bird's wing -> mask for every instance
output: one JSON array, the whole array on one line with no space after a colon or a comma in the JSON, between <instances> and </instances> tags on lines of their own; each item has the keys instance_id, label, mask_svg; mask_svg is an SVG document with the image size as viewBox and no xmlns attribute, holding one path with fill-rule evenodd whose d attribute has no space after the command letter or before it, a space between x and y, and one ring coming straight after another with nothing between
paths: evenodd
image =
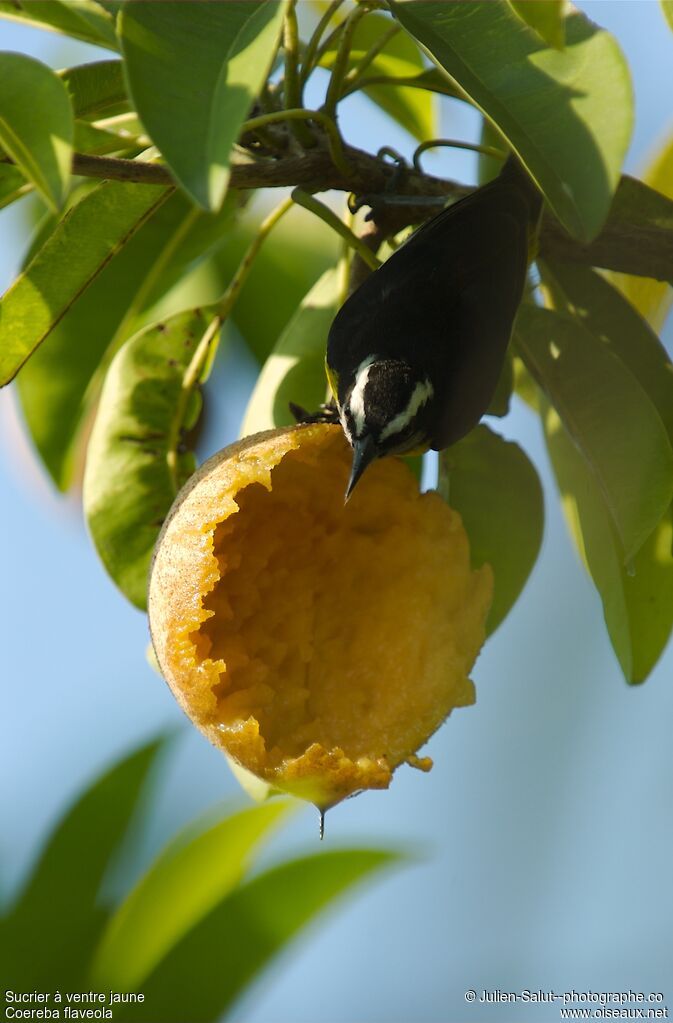
<instances>
[{"instance_id":1,"label":"bird's wing","mask_svg":"<svg viewBox=\"0 0 673 1023\"><path fill-rule=\"evenodd\" d=\"M515 185L497 180L443 211L416 232L380 269L371 274L340 310L331 329L328 344L328 364L333 367L347 366L354 370L369 355L407 359L416 355L420 361L440 362L435 371L446 372L446 364L463 359L472 346L468 311L481 323L480 303L490 306L486 312L487 330L499 352L504 332L509 339L512 320L521 297L527 262L528 208Z\"/></svg>"},{"instance_id":2,"label":"bird's wing","mask_svg":"<svg viewBox=\"0 0 673 1023\"><path fill-rule=\"evenodd\" d=\"M454 266L444 275L444 263L436 279L445 281L455 300L450 307L443 307L441 299L435 303L430 317L433 339L429 344L436 356L434 377L444 383L433 446L441 450L461 438L473 428L487 409L499 379L517 310L522 298L528 262L528 221L515 201L508 205L502 204L482 217L480 210L463 219L459 233L451 230L451 246L459 242L461 255L457 271Z\"/></svg>"}]
</instances>

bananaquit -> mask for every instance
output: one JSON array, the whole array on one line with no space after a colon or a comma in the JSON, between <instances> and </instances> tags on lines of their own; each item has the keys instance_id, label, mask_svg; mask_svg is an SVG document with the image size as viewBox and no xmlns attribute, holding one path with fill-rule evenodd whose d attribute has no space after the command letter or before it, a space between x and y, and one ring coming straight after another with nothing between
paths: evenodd
<instances>
[{"instance_id":1,"label":"bananaquit","mask_svg":"<svg viewBox=\"0 0 673 1023\"><path fill-rule=\"evenodd\" d=\"M514 156L507 160L498 177L430 219L347 299L332 324L327 342L327 372L342 428L353 449L352 470L346 494L347 499L368 465L379 457L448 447L468 433L487 410L501 372L517 309L522 298L529 261L533 258L542 204L541 195Z\"/></svg>"}]
</instances>

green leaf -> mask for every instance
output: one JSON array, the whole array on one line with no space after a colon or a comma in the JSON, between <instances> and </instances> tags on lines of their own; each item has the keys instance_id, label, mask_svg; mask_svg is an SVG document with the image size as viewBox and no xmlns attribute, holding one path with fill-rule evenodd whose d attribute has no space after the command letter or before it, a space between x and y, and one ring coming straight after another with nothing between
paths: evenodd
<instances>
[{"instance_id":1,"label":"green leaf","mask_svg":"<svg viewBox=\"0 0 673 1023\"><path fill-rule=\"evenodd\" d=\"M456 99L465 100L465 96L458 89L446 73L434 67L409 76L365 75L362 80L362 86L366 91L371 86L383 85L395 88L422 89L436 94L449 96Z\"/></svg>"},{"instance_id":2,"label":"green leaf","mask_svg":"<svg viewBox=\"0 0 673 1023\"><path fill-rule=\"evenodd\" d=\"M128 830L150 771L166 743L163 739L148 744L115 765L80 796L58 824L48 841L22 893L6 919L2 934L7 946L3 951L3 966L14 984L49 990L82 980L84 967L89 961L93 944L97 939L105 916L97 903L102 881L121 842Z\"/></svg>"},{"instance_id":3,"label":"green leaf","mask_svg":"<svg viewBox=\"0 0 673 1023\"><path fill-rule=\"evenodd\" d=\"M673 497L673 454L664 425L649 397L624 363L577 321L531 305L522 305L515 326L516 344L527 368L557 411L565 427L580 451L606 503L621 543L625 563L632 559L665 513Z\"/></svg>"},{"instance_id":4,"label":"green leaf","mask_svg":"<svg viewBox=\"0 0 673 1023\"><path fill-rule=\"evenodd\" d=\"M96 127L88 122L81 120L75 120L75 148L77 152L95 155L103 155L112 153L121 154L132 150L137 151L139 145L132 136L121 134Z\"/></svg>"},{"instance_id":5,"label":"green leaf","mask_svg":"<svg viewBox=\"0 0 673 1023\"><path fill-rule=\"evenodd\" d=\"M15 166L7 164L0 164L0 210L32 191L33 185L27 181L21 172Z\"/></svg>"},{"instance_id":6,"label":"green leaf","mask_svg":"<svg viewBox=\"0 0 673 1023\"><path fill-rule=\"evenodd\" d=\"M540 390L526 368L521 358L517 356L512 359L512 364L514 383L514 392L537 414L540 410Z\"/></svg>"},{"instance_id":7,"label":"green leaf","mask_svg":"<svg viewBox=\"0 0 673 1023\"><path fill-rule=\"evenodd\" d=\"M82 455L82 439L89 433L91 412L99 396L107 366L120 344L146 322L145 311L176 283L187 267L200 263L230 228L237 202L233 194L217 216L199 212L181 193L174 192L149 218L83 294L73 304L39 350L24 367L17 380L25 419L35 446L58 487L67 489ZM146 187L109 183L111 205L123 216L129 189L142 190Z\"/></svg>"},{"instance_id":8,"label":"green leaf","mask_svg":"<svg viewBox=\"0 0 673 1023\"><path fill-rule=\"evenodd\" d=\"M618 357L636 378L657 410L673 446L673 364L658 337L628 301L600 275L591 269L574 264L556 263L552 264L540 263L544 281L550 287L555 306L559 311L577 319L594 337Z\"/></svg>"},{"instance_id":9,"label":"green leaf","mask_svg":"<svg viewBox=\"0 0 673 1023\"><path fill-rule=\"evenodd\" d=\"M161 1019L164 1023L216 1021L251 981L294 936L325 908L358 882L400 859L394 853L372 850L343 850L303 857L273 868L233 891L175 946L143 985L145 1002L124 1006L124 1022Z\"/></svg>"},{"instance_id":10,"label":"green leaf","mask_svg":"<svg viewBox=\"0 0 673 1023\"><path fill-rule=\"evenodd\" d=\"M501 133L528 168L557 217L571 233L585 242L597 234L607 216L631 134L633 98L627 64L615 40L577 11L566 18L567 45L563 53L544 47L504 0L493 0L487 3L437 3L432 0L390 0L394 15L414 35Z\"/></svg>"},{"instance_id":11,"label":"green leaf","mask_svg":"<svg viewBox=\"0 0 673 1023\"><path fill-rule=\"evenodd\" d=\"M147 578L153 550L164 520L177 493L197 466L193 454L185 445L186 433L195 425L200 409L199 381L212 345L216 342L220 323L199 309L179 314L165 322L146 328L126 342L115 357L107 374L87 454L83 498L85 515L93 541L108 573L127 597L139 609L146 609Z\"/></svg>"},{"instance_id":12,"label":"green leaf","mask_svg":"<svg viewBox=\"0 0 673 1023\"><path fill-rule=\"evenodd\" d=\"M261 803L268 799L274 795L280 794L280 790L276 789L272 785L242 766L232 757L225 753L225 759L227 760L228 766L234 777L245 793L256 803Z\"/></svg>"},{"instance_id":13,"label":"green leaf","mask_svg":"<svg viewBox=\"0 0 673 1023\"><path fill-rule=\"evenodd\" d=\"M567 5L566 0L508 0L515 12L547 45L559 49L563 49L565 42L565 19L567 11Z\"/></svg>"},{"instance_id":14,"label":"green leaf","mask_svg":"<svg viewBox=\"0 0 673 1023\"><path fill-rule=\"evenodd\" d=\"M669 271L667 284L662 281L627 275L620 276L616 282L631 304L645 317L655 330L660 330L663 326L673 300L673 291L671 287L673 276ZM673 138L671 136L659 150L644 170L643 177L645 183L670 200L673 199Z\"/></svg>"},{"instance_id":15,"label":"green leaf","mask_svg":"<svg viewBox=\"0 0 673 1023\"><path fill-rule=\"evenodd\" d=\"M273 349L280 335L306 294L324 272L335 264L339 256L339 242L333 231L320 220L301 208L296 208L290 218L283 218L274 229L257 256L249 276L238 297L232 318L258 362L263 363ZM257 223L247 218L229 233L214 259L221 276L222 291L228 285L257 230Z\"/></svg>"},{"instance_id":16,"label":"green leaf","mask_svg":"<svg viewBox=\"0 0 673 1023\"><path fill-rule=\"evenodd\" d=\"M21 53L0 53L0 79L3 83L0 93L0 143L21 171L35 186L50 207L57 209L62 205L70 178L74 127L72 109L67 92L57 75L43 64Z\"/></svg>"},{"instance_id":17,"label":"green leaf","mask_svg":"<svg viewBox=\"0 0 673 1023\"><path fill-rule=\"evenodd\" d=\"M291 806L288 802L274 801L227 817L213 824L212 817L183 831L168 845L112 917L96 951L91 974L92 987L102 990L140 990L148 974L153 971L174 945L180 940L238 884L263 842L287 814Z\"/></svg>"},{"instance_id":18,"label":"green leaf","mask_svg":"<svg viewBox=\"0 0 673 1023\"><path fill-rule=\"evenodd\" d=\"M33 26L61 33L86 42L111 49L118 49L113 18L103 5L90 0L3 0L0 4L0 17L4 17Z\"/></svg>"},{"instance_id":19,"label":"green leaf","mask_svg":"<svg viewBox=\"0 0 673 1023\"><path fill-rule=\"evenodd\" d=\"M542 539L544 524L544 504L541 486L536 470L516 443L509 442L481 424L463 439L440 455L448 472L448 492L443 494L450 506L460 513L469 539L473 568L489 562L494 572L494 598L487 622L487 633L492 633L504 619L517 600L537 559Z\"/></svg>"},{"instance_id":20,"label":"green leaf","mask_svg":"<svg viewBox=\"0 0 673 1023\"><path fill-rule=\"evenodd\" d=\"M289 403L293 402L313 412L325 399L327 385L324 360L328 332L337 310L341 293L341 275L339 269L333 269L325 272L306 296L278 340L277 344L265 363L247 407L241 430L243 436L274 427L291 424L295 421L289 409Z\"/></svg>"},{"instance_id":21,"label":"green leaf","mask_svg":"<svg viewBox=\"0 0 673 1023\"><path fill-rule=\"evenodd\" d=\"M228 185L231 149L265 79L276 50L286 4L277 0L219 3L200 2L160 4L139 0L122 8L119 24L129 88L141 120L185 191L204 209L219 210Z\"/></svg>"},{"instance_id":22,"label":"green leaf","mask_svg":"<svg viewBox=\"0 0 673 1023\"><path fill-rule=\"evenodd\" d=\"M103 182L65 215L43 247L2 298L0 305L0 386L10 381L87 287L169 194L170 190L164 187L110 182Z\"/></svg>"},{"instance_id":23,"label":"green leaf","mask_svg":"<svg viewBox=\"0 0 673 1023\"><path fill-rule=\"evenodd\" d=\"M673 0L660 0L662 10L665 17L668 23L673 31Z\"/></svg>"},{"instance_id":24,"label":"green leaf","mask_svg":"<svg viewBox=\"0 0 673 1023\"><path fill-rule=\"evenodd\" d=\"M601 597L609 635L626 680L631 683L643 682L653 668L665 648L673 626L673 509L669 508L634 558L628 572L624 566L620 544L602 495L581 455L567 434L554 410L548 408L543 418L548 448L561 493L563 506L570 530Z\"/></svg>"},{"instance_id":25,"label":"green leaf","mask_svg":"<svg viewBox=\"0 0 673 1023\"><path fill-rule=\"evenodd\" d=\"M124 79L122 61L116 59L94 62L81 65L59 72L59 76L68 90L76 117L83 118L118 113L121 107L128 107L128 99Z\"/></svg>"},{"instance_id":26,"label":"green leaf","mask_svg":"<svg viewBox=\"0 0 673 1023\"><path fill-rule=\"evenodd\" d=\"M627 176L622 176L612 204L608 220L599 236L589 244L580 244L570 237L553 217L544 217L540 239L540 255L551 260L572 261L625 273L646 276L673 283L673 201L641 182Z\"/></svg>"},{"instance_id":27,"label":"green leaf","mask_svg":"<svg viewBox=\"0 0 673 1023\"><path fill-rule=\"evenodd\" d=\"M415 79L425 71L425 63L418 45L403 29L388 41L383 49L366 69L362 81L366 95L415 137L421 141L436 135L436 119L433 99L430 92L393 84L389 78ZM375 46L394 25L392 19L381 14L370 14L359 22L355 30L348 63L348 71L355 69L367 54L371 47ZM333 69L339 42L338 38L322 55L319 65L327 69ZM388 80L385 85L367 84L368 79L384 77Z\"/></svg>"},{"instance_id":28,"label":"green leaf","mask_svg":"<svg viewBox=\"0 0 673 1023\"><path fill-rule=\"evenodd\" d=\"M491 154L483 152L478 154L478 168L477 181L480 186L494 179L503 167L503 160ZM487 119L482 118L480 144L485 147L489 147L499 150L503 150L502 141L497 131Z\"/></svg>"}]
</instances>

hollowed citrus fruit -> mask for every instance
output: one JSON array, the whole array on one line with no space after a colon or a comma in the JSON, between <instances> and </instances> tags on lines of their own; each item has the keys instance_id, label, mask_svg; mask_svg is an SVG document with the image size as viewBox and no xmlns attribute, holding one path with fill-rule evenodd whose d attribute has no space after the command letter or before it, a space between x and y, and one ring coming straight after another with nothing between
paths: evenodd
<instances>
[{"instance_id":1,"label":"hollowed citrus fruit","mask_svg":"<svg viewBox=\"0 0 673 1023\"><path fill-rule=\"evenodd\" d=\"M220 452L204 464L178 496L157 545L150 581L149 608L152 637L160 667L182 708L209 739L242 766L275 787L309 799L324 809L359 789L388 787L395 768L404 761L430 767L413 755L454 708L474 702L474 689L468 675L482 644L492 589L491 569L470 570L468 542L459 516L435 493L420 494L416 480L403 462L387 458L371 466L345 506L343 496L350 468L350 450L339 427L310 424L252 436Z\"/></svg>"}]
</instances>

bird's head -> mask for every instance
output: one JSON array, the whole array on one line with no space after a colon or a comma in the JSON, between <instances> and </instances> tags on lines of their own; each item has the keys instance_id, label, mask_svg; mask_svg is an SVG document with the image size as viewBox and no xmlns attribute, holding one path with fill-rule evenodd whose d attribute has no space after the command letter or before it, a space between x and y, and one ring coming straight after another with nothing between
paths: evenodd
<instances>
[{"instance_id":1,"label":"bird's head","mask_svg":"<svg viewBox=\"0 0 673 1023\"><path fill-rule=\"evenodd\" d=\"M339 415L342 427L353 449L352 470L346 493L347 499L366 468L375 459L391 454L398 455L429 447L431 434L430 423L434 394L432 383L425 373L400 360L370 356L358 366L352 383L339 403Z\"/></svg>"}]
</instances>

